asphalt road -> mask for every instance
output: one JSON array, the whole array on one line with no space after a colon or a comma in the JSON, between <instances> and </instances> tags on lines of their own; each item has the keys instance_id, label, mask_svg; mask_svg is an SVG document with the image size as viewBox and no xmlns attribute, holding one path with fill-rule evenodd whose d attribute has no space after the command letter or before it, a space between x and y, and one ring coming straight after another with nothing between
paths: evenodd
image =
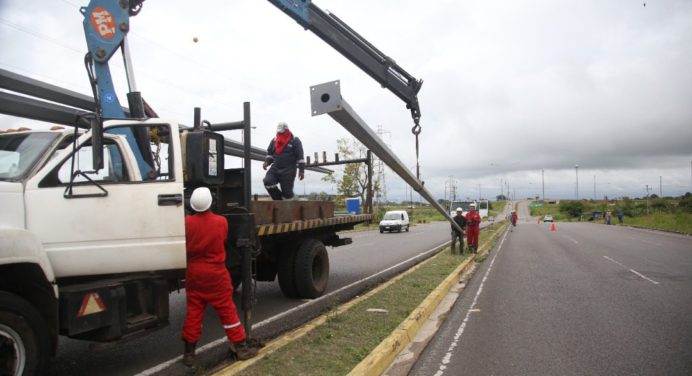
<instances>
[{"instance_id":1,"label":"asphalt road","mask_svg":"<svg viewBox=\"0 0 692 376\"><path fill-rule=\"evenodd\" d=\"M308 301L294 300L283 298L277 283L262 282L257 284L257 304L253 312L254 333L264 337L272 337L289 328L299 326L326 308L350 299L369 287L388 279L434 253L435 249L449 241L450 225L444 222L412 226L410 232L381 234L377 231L352 233L353 244L328 250L330 257L330 277L328 293L319 299ZM185 312L185 296L182 292L170 294L170 326L139 338L106 346L62 337L56 359L51 364L50 375L111 375L154 374L159 371L165 374L179 374L186 370L178 361L182 352L180 333ZM205 317L203 336L198 346L206 346L213 352L226 347L224 335L214 311L208 308Z\"/></svg>"},{"instance_id":2,"label":"asphalt road","mask_svg":"<svg viewBox=\"0 0 692 376\"><path fill-rule=\"evenodd\" d=\"M418 360L409 375L692 375L692 237L620 227L580 223L557 223L555 232L550 231L550 223L538 224L524 216L517 227L507 233L499 248L489 255L449 314L448 318Z\"/></svg>"}]
</instances>

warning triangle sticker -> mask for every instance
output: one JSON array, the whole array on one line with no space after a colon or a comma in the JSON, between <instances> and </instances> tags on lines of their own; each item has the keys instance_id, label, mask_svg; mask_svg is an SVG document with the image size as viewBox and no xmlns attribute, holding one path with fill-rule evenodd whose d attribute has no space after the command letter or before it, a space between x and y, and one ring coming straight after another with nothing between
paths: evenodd
<instances>
[{"instance_id":1,"label":"warning triangle sticker","mask_svg":"<svg viewBox=\"0 0 692 376\"><path fill-rule=\"evenodd\" d=\"M101 312L107 310L101 299L98 293L89 293L84 296L81 307L77 315L78 318L84 316Z\"/></svg>"}]
</instances>

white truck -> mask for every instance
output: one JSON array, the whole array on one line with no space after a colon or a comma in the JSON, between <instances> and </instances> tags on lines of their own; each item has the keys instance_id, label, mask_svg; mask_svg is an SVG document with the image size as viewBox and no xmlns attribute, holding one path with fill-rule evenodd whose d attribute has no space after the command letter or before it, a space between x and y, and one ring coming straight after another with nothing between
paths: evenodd
<instances>
[{"instance_id":1,"label":"white truck","mask_svg":"<svg viewBox=\"0 0 692 376\"><path fill-rule=\"evenodd\" d=\"M116 120L105 122L103 137L104 168L95 173L92 164L92 133L62 129L41 131L21 130L0 134L0 267L0 371L5 374L41 372L56 347L58 335L95 341L113 341L167 324L169 293L184 287L185 254L184 201L192 187L215 176L225 176L222 183L212 187L216 197L214 210L229 218L228 269L235 275L234 282L240 282L238 232L247 231L235 213L242 202L242 169L224 170L222 159L217 159L213 132L192 130L179 133L177 123L157 119L143 121ZM337 232L370 219L372 215L333 216L333 203L252 201L249 206L252 210L249 239L254 243L256 272L253 276L256 280L273 281L277 275L281 289L289 297L316 298L326 290L330 265L325 245L337 246L350 243L350 239L339 238ZM158 138L150 144L154 149L154 158L163 162L155 170L143 171L138 163L138 150L133 148L122 131L144 129Z\"/></svg>"},{"instance_id":2,"label":"white truck","mask_svg":"<svg viewBox=\"0 0 692 376\"><path fill-rule=\"evenodd\" d=\"M471 203L476 205L476 209L483 220L489 216L489 200L478 200L480 201L473 200L469 200L463 201L455 200L450 202L449 208L449 212L450 216L456 216L456 208L461 208L464 216L469 212Z\"/></svg>"}]
</instances>

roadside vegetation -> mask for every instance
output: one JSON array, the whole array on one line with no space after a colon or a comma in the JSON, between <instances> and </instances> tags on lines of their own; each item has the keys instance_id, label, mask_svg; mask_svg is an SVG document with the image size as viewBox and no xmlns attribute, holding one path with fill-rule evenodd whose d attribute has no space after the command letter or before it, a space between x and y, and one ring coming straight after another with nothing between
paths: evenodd
<instances>
[{"instance_id":1,"label":"roadside vegetation","mask_svg":"<svg viewBox=\"0 0 692 376\"><path fill-rule=\"evenodd\" d=\"M649 198L632 199L626 198L615 200L563 200L558 204L546 204L542 207L530 207L531 215L542 217L548 214L553 216L556 221L588 221L600 223L605 223L605 215L609 210L612 216L611 224L620 224L639 227L692 234L692 194L687 192L684 196L675 198L670 197L660 198L653 195ZM622 224L618 219L618 213L622 213L623 219Z\"/></svg>"},{"instance_id":2,"label":"roadside vegetation","mask_svg":"<svg viewBox=\"0 0 692 376\"><path fill-rule=\"evenodd\" d=\"M448 247L435 256L422 263L414 270L392 284L343 312L332 311L326 312L327 318L326 322L297 340L261 359L256 363L237 374L250 376L283 375L345 375L360 362L406 318L467 256L452 255ZM482 230L480 234L480 244L487 242L491 235L501 230L503 226L494 225Z\"/></svg>"}]
</instances>

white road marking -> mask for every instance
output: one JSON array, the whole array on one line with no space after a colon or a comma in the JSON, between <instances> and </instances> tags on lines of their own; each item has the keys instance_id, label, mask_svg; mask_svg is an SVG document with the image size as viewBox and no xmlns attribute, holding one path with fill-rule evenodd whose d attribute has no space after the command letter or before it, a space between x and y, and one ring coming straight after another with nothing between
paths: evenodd
<instances>
[{"instance_id":1,"label":"white road marking","mask_svg":"<svg viewBox=\"0 0 692 376\"><path fill-rule=\"evenodd\" d=\"M450 243L450 241L446 241L428 250L372 275L363 279L350 284L321 297L307 302L276 315L253 325L251 329L255 330L285 317L292 313L316 304L360 283L372 279L374 279L380 275L385 273L417 258L424 258L446 244ZM136 374L135 376L149 376L160 372L175 363L181 361L181 356L176 357ZM205 345L197 349L198 354L226 342L227 338L224 336Z\"/></svg>"},{"instance_id":2,"label":"white road marking","mask_svg":"<svg viewBox=\"0 0 692 376\"><path fill-rule=\"evenodd\" d=\"M576 244L579 244L578 241L566 235L562 235L564 236L568 239Z\"/></svg>"},{"instance_id":3,"label":"white road marking","mask_svg":"<svg viewBox=\"0 0 692 376\"><path fill-rule=\"evenodd\" d=\"M627 269L634 274L656 285L660 284L656 281L651 279L631 268L630 268L623 264L607 256L602 256L606 259L621 266L626 269Z\"/></svg>"},{"instance_id":4,"label":"white road marking","mask_svg":"<svg viewBox=\"0 0 692 376\"><path fill-rule=\"evenodd\" d=\"M485 283L496 259L499 254L508 232L506 231L496 253L493 258L483 278L471 305L468 310L462 323L455 334L446 354L443 357L439 366L438 370L433 376L442 376L447 368L447 366L450 362L453 354L454 349L458 346L458 342L463 334L472 313L480 312L480 309L475 308L479 297L482 292Z\"/></svg>"}]
</instances>

